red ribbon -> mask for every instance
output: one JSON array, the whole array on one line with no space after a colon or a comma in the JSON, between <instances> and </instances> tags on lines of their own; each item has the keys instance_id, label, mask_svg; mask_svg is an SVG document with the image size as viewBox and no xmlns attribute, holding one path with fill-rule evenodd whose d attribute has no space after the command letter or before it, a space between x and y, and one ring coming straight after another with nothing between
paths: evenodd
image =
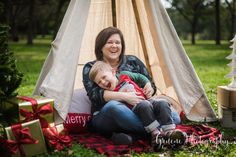
<instances>
[{"instance_id":1,"label":"red ribbon","mask_svg":"<svg viewBox=\"0 0 236 157\"><path fill-rule=\"evenodd\" d=\"M16 142L12 140L5 139L5 137L0 136L0 148L4 150L1 150L2 156L11 156L11 154L15 154L17 150L17 147L15 147L16 143L15 145Z\"/></svg>"},{"instance_id":2,"label":"red ribbon","mask_svg":"<svg viewBox=\"0 0 236 157\"><path fill-rule=\"evenodd\" d=\"M47 121L44 117L41 117L45 115L53 112L53 110L50 104L51 103L48 103L42 106L38 107L38 104L36 100L35 99L23 96L18 96L19 99L30 102L32 104L32 108L33 112L21 108L20 111L20 115L21 115L26 118L23 120L24 122L36 119L39 119L40 123L43 129L44 128L45 128L49 126L48 122Z\"/></svg>"},{"instance_id":3,"label":"red ribbon","mask_svg":"<svg viewBox=\"0 0 236 157\"><path fill-rule=\"evenodd\" d=\"M30 132L28 127L26 128L22 128L21 124L15 124L17 125L12 125L11 128L14 135L16 139L15 141L13 140L7 140L8 147L11 153L12 152L13 154L17 154L16 153L19 148L20 154L22 157L26 157L26 155L22 147L22 144L37 144L38 142L38 140L33 139L33 138Z\"/></svg>"},{"instance_id":4,"label":"red ribbon","mask_svg":"<svg viewBox=\"0 0 236 157\"><path fill-rule=\"evenodd\" d=\"M45 128L43 129L44 135L48 141L51 146L55 149L59 151L64 149L65 146L68 147L72 146L72 138L70 136L59 133L58 132L56 127L52 127L50 128Z\"/></svg>"}]
</instances>

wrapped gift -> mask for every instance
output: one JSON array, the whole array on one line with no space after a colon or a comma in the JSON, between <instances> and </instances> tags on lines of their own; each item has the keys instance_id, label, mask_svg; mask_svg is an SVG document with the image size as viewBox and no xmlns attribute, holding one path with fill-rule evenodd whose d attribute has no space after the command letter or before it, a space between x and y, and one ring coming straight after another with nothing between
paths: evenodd
<instances>
[{"instance_id":1,"label":"wrapped gift","mask_svg":"<svg viewBox=\"0 0 236 157\"><path fill-rule=\"evenodd\" d=\"M24 122L30 121L35 119L39 119L41 124L42 128L46 128L49 127L54 126L53 109L54 104L54 100L49 98L47 98L40 96L28 97L22 96L18 96L15 98L11 99L7 101L8 103L8 107L10 106L16 108L19 112L19 121Z\"/></svg>"},{"instance_id":2,"label":"wrapped gift","mask_svg":"<svg viewBox=\"0 0 236 157\"><path fill-rule=\"evenodd\" d=\"M218 86L217 89L217 101L218 105L222 106L226 108L230 108L234 109L232 108L236 109L236 89L233 89L226 86Z\"/></svg>"},{"instance_id":3,"label":"wrapped gift","mask_svg":"<svg viewBox=\"0 0 236 157\"><path fill-rule=\"evenodd\" d=\"M235 108L231 109L218 105L218 111L219 119L220 121L222 126L228 128L236 128L236 110Z\"/></svg>"},{"instance_id":4,"label":"wrapped gift","mask_svg":"<svg viewBox=\"0 0 236 157\"><path fill-rule=\"evenodd\" d=\"M66 130L64 128L63 124L61 124L56 126L48 128L43 128L43 133L45 137L45 139L47 142L49 146L50 147L51 147L55 150L60 151L64 149L66 147L71 147L72 145L72 138L68 135Z\"/></svg>"},{"instance_id":5,"label":"wrapped gift","mask_svg":"<svg viewBox=\"0 0 236 157\"><path fill-rule=\"evenodd\" d=\"M28 122L27 122L20 124L13 125L9 127L5 128L6 134L9 141L7 142L11 144L11 152L14 152L15 155L13 156L22 156L20 157L32 156L43 153L46 153L47 151L44 138L40 124L38 119Z\"/></svg>"}]
</instances>

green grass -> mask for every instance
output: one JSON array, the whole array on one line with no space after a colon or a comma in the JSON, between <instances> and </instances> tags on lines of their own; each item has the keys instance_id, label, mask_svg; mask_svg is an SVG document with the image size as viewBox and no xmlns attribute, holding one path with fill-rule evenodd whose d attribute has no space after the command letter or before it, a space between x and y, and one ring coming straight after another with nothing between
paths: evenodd
<instances>
[{"instance_id":1,"label":"green grass","mask_svg":"<svg viewBox=\"0 0 236 157\"><path fill-rule=\"evenodd\" d=\"M221 85L225 85L229 84L230 80L223 77L231 70L227 65L230 61L225 59L232 51L229 47L230 43L226 42L222 42L222 45L216 46L213 41L197 41L197 45L192 45L187 41L183 41L183 44L188 55L192 62L205 90L213 108L217 114L216 90L217 86ZM35 86L38 77L45 59L50 49L50 38L45 38L43 39L39 38L34 41L36 43L32 46L27 46L25 41L23 40L18 43L10 43L10 47L18 61L17 64L20 71L24 73L23 81L19 89L17 90L20 95L31 95ZM179 150L168 150L158 153L165 156L177 156L181 157L186 156L233 156L236 152L236 146L233 144L223 144L219 145L213 144L210 145L206 144L202 144L195 147L186 146ZM93 151L87 149L75 143L74 146L68 150L61 152L52 152L48 154L42 156L62 156L66 155L73 156L87 156L85 157L101 156ZM229 136L236 136L236 133L231 129L222 128L218 122L214 122L216 123L209 124L220 129L224 135ZM133 156L140 156L144 157L149 156L158 156L157 153L139 154L134 153Z\"/></svg>"},{"instance_id":2,"label":"green grass","mask_svg":"<svg viewBox=\"0 0 236 157\"><path fill-rule=\"evenodd\" d=\"M222 45L216 45L215 46L214 41L198 41L196 45L192 45L188 42L184 41L184 46L187 53L192 62L199 77L201 81L209 99L214 110L217 111L216 96L216 92L217 86L222 85L228 85L230 81L230 79L225 79L224 76L230 72L230 68L226 65L231 61L224 58L229 55L232 51L233 50L229 48L229 42L222 42Z\"/></svg>"},{"instance_id":3,"label":"green grass","mask_svg":"<svg viewBox=\"0 0 236 157\"><path fill-rule=\"evenodd\" d=\"M26 41L24 40L19 41L21 42L15 43L10 43L10 50L14 52L14 54L17 59L17 64L18 68L24 75L22 83L19 89L18 88L18 93L21 95L31 95L34 88L42 66L48 53L50 49L50 37L43 39L36 39L34 42L36 43L32 46L25 45Z\"/></svg>"}]
</instances>

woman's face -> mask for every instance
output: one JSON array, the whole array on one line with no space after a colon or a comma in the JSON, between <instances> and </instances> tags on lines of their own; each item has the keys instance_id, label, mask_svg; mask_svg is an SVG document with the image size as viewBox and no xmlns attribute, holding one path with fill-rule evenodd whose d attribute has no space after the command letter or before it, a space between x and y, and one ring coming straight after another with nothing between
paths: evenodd
<instances>
[{"instance_id":1,"label":"woman's face","mask_svg":"<svg viewBox=\"0 0 236 157\"><path fill-rule=\"evenodd\" d=\"M110 62L114 62L119 61L119 59L121 52L122 48L121 39L119 35L120 34L115 34L111 35L108 39L106 43L103 47L102 49L103 55L103 59L106 61Z\"/></svg>"}]
</instances>

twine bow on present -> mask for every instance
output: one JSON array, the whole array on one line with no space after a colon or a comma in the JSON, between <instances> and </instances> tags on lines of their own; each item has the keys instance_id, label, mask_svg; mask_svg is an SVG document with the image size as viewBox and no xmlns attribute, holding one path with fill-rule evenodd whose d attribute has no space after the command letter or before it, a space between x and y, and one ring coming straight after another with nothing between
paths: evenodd
<instances>
[{"instance_id":1,"label":"twine bow on present","mask_svg":"<svg viewBox=\"0 0 236 157\"><path fill-rule=\"evenodd\" d=\"M43 130L45 138L48 140L49 144L50 145L55 149L59 151L64 149L64 147L71 147L72 145L72 139L69 135L65 135L58 132L56 127L53 127L49 128L44 128Z\"/></svg>"},{"instance_id":2,"label":"twine bow on present","mask_svg":"<svg viewBox=\"0 0 236 157\"><path fill-rule=\"evenodd\" d=\"M35 99L23 96L19 96L18 98L25 101L29 101L32 105L32 112L22 108L20 108L20 115L26 118L23 121L25 122L36 119L39 119L40 123L42 127L43 128L47 128L49 125L46 119L43 117L41 116L51 113L53 113L53 110L50 104L51 103L44 104L46 105L40 106L38 109L38 104L36 100Z\"/></svg>"},{"instance_id":3,"label":"twine bow on present","mask_svg":"<svg viewBox=\"0 0 236 157\"><path fill-rule=\"evenodd\" d=\"M22 128L21 124L15 124L17 125L12 125L11 128L16 140L7 140L7 144L9 149L11 153L16 154L17 150L19 149L19 150L21 157L26 157L26 155L22 147L22 144L37 144L38 142L38 140L33 139L33 138L30 132L29 128Z\"/></svg>"}]
</instances>

